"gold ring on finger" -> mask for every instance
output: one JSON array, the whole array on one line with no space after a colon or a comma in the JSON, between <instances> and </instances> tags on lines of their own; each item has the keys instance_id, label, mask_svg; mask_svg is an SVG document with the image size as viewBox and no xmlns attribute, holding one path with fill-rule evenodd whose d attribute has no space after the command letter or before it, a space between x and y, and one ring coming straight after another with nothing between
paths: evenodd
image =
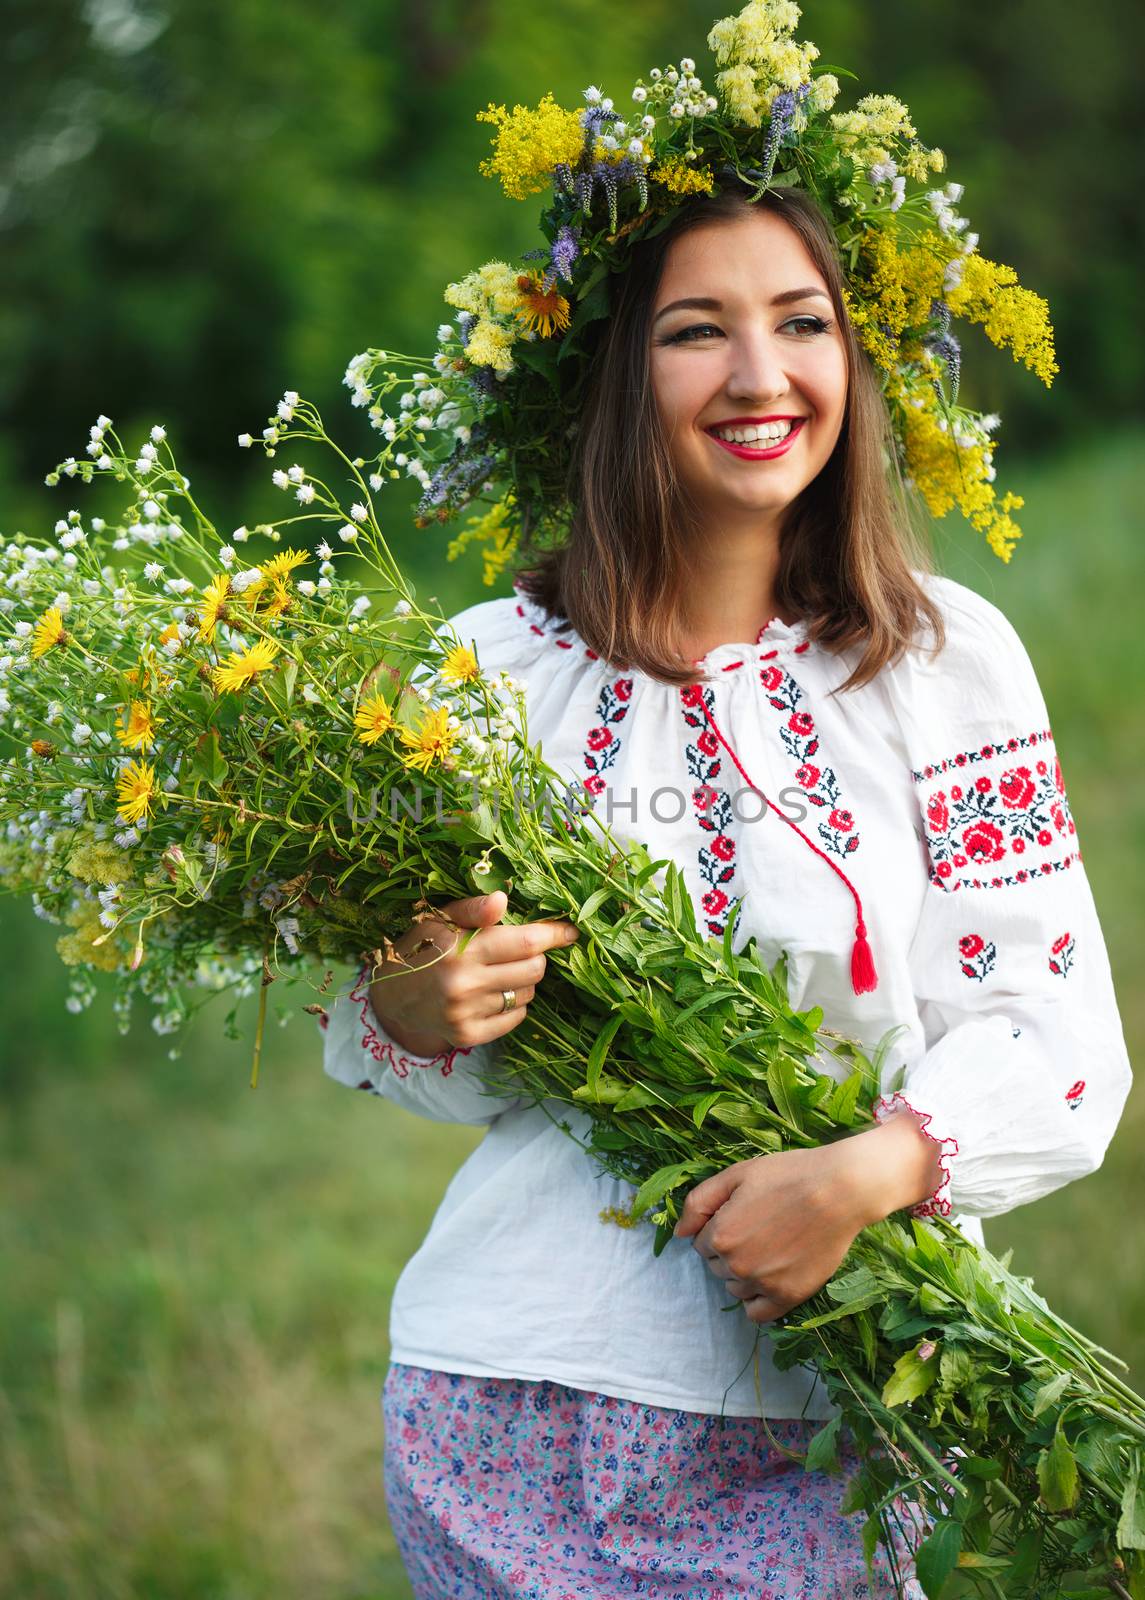
<instances>
[{"instance_id":1,"label":"gold ring on finger","mask_svg":"<svg viewBox=\"0 0 1145 1600\"><path fill-rule=\"evenodd\" d=\"M508 1012L514 1009L517 1003L515 989L506 989L502 991L503 1002L501 1009L502 1012Z\"/></svg>"}]
</instances>

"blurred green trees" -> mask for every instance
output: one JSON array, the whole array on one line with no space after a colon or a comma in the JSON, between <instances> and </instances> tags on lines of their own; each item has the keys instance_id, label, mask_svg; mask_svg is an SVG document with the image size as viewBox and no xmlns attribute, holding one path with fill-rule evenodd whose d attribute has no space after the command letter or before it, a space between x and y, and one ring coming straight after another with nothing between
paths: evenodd
<instances>
[{"instance_id":1,"label":"blurred green trees","mask_svg":"<svg viewBox=\"0 0 1145 1600\"><path fill-rule=\"evenodd\" d=\"M539 201L515 205L476 172L489 138L473 115L490 100L534 102L550 87L568 105L597 82L623 106L637 74L690 52L703 67L713 2L569 0L555 11L514 0L330 0L319 9L311 0L6 0L0 174L0 529L35 528L57 512L41 486L44 471L85 444L89 423L103 410L125 425L162 420L179 440L181 458L221 488L241 521L258 477L258 464L233 449L235 433L258 424L288 385L314 397L348 438L362 422L348 411L339 379L349 357L368 343L430 353L444 283L479 260L532 246ZM1143 353L1135 324L1141 217L1131 178L1141 146L1132 0L1109 0L1080 17L1068 0L1012 0L1002 13L984 0L807 0L800 32L820 44L822 63L849 66L841 106L865 92L898 92L911 107L923 138L944 148L984 254L1014 264L1023 282L1047 296L1058 328L1062 372L1051 394L968 330L967 399L1004 414L1003 447L1055 444L1141 407ZM401 527L410 497L398 486L392 504Z\"/></svg>"}]
</instances>

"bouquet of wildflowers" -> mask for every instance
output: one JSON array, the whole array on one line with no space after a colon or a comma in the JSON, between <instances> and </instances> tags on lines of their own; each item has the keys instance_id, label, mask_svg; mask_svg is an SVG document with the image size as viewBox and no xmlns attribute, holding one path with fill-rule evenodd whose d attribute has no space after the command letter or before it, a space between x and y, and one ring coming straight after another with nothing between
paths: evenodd
<instances>
[{"instance_id":1,"label":"bouquet of wildflowers","mask_svg":"<svg viewBox=\"0 0 1145 1600\"><path fill-rule=\"evenodd\" d=\"M269 986L310 980L317 1012L336 960L367 961L432 903L493 886L510 889L514 918L570 917L583 931L578 944L556 952L524 1024L501 1039L488 1085L589 1112L588 1155L636 1188L621 1225L655 1224L652 1249L663 1249L688 1188L724 1167L758 1154L830 1142L870 1123L887 1039L873 1057L788 1003L782 965L768 969L756 947L702 936L679 869L614 836L530 747L521 688L503 674L485 678L475 653L443 620L420 609L378 526L370 478L330 440L316 411L291 392L266 431L267 448L323 442L333 450L350 495L293 463L272 476L303 510L222 539L192 496L161 427L134 453L102 416L92 430L92 462L65 461L51 480L112 476L126 487L126 507L111 523L68 511L51 542L15 537L0 551L0 652L9 754L0 771L1 881L61 928L59 952L72 971L71 1006L89 1003L99 970L113 975L123 1027L140 997L161 1032L175 1031L215 990L259 991L256 1073ZM1056 1317L1032 1287L942 1219L889 1218L863 1231L828 1285L767 1330L779 1364L812 1363L840 1411L811 1441L806 1468L838 1471L837 1436L844 1425L864 1452L845 1504L864 1513L864 1548L894 1553L907 1499L924 1513L915 1567L931 1600L960 1583L986 1595L1090 1596L1145 1593L1145 1405L1115 1374L1116 1361ZM280 541L299 519L321 519L332 536L313 557ZM412 782L433 779L430 808Z\"/></svg>"}]
</instances>

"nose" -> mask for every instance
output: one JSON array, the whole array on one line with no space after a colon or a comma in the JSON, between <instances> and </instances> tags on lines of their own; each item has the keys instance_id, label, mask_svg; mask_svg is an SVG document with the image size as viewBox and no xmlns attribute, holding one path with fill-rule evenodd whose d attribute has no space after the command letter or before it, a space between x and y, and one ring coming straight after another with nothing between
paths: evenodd
<instances>
[{"instance_id":1,"label":"nose","mask_svg":"<svg viewBox=\"0 0 1145 1600\"><path fill-rule=\"evenodd\" d=\"M744 330L733 342L733 358L727 384L728 398L762 404L772 403L788 393L790 386L783 359L783 352L766 330L760 328Z\"/></svg>"}]
</instances>

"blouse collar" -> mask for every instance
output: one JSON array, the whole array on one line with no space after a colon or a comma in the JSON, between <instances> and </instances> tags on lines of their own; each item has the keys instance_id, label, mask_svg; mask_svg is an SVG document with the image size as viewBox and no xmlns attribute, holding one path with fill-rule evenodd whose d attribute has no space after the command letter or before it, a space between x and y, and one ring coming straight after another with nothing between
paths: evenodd
<instances>
[{"instance_id":1,"label":"blouse collar","mask_svg":"<svg viewBox=\"0 0 1145 1600\"><path fill-rule=\"evenodd\" d=\"M809 647L806 622L801 618L789 624L774 616L764 624L752 643L728 642L715 646L692 664L705 673L731 670L745 661L761 662L792 651L805 652ZM566 619L554 617L524 592L514 586L515 607L522 626L535 636L545 638L555 647L575 653L578 659L601 660L599 654L588 646Z\"/></svg>"}]
</instances>

